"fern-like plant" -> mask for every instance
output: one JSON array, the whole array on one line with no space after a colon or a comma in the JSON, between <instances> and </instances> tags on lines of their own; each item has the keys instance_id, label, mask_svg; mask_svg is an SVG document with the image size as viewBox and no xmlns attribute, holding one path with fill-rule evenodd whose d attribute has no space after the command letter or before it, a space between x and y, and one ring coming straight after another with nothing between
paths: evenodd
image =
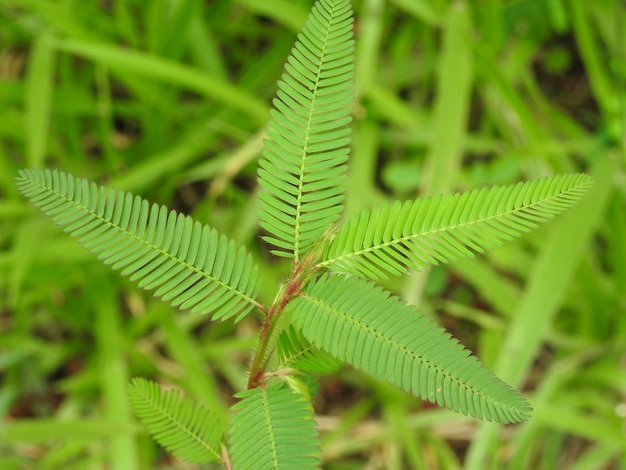
<instances>
[{"instance_id":1,"label":"fern-like plant","mask_svg":"<svg viewBox=\"0 0 626 470\"><path fill-rule=\"evenodd\" d=\"M349 152L354 69L352 12L349 0L318 0L295 44L279 84L258 173L261 207L261 224L275 255L291 259L291 270L271 305L265 306L256 299L258 284L257 268L244 247L240 247L214 229L128 193L109 189L55 170L30 169L21 171L16 183L23 194L100 260L179 309L209 315L212 320L240 319L253 313L264 317L249 373L247 389L238 393L229 424L221 422L216 415L175 392L165 392L152 382L136 378L129 386L129 396L139 418L158 442L181 458L195 462L215 460L235 469L319 468L320 460L308 375L332 372L341 361L421 398L480 419L513 424L529 418L531 409L525 398L495 376L453 338L414 308L375 284L376 280L474 255L528 231L574 204L592 187L591 177L581 174L556 176L525 183L390 204L366 210L353 219L339 224L344 196L344 181ZM271 356L276 356L277 369L268 370Z\"/></svg>"}]
</instances>

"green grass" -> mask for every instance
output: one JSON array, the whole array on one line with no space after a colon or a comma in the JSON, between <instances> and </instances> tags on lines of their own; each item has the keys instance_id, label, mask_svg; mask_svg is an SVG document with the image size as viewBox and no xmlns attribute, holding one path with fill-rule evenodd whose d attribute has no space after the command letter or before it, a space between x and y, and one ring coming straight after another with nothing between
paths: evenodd
<instances>
[{"instance_id":1,"label":"green grass","mask_svg":"<svg viewBox=\"0 0 626 470\"><path fill-rule=\"evenodd\" d=\"M385 284L448 328L502 377L524 391L535 409L533 419L520 426L487 425L422 403L348 368L322 382L318 403L325 469L626 469L626 151L626 6L617 0L413 1L357 0L357 96L347 215L381 202L578 171L591 173L596 183L592 193L575 208L537 232L480 257ZM172 459L151 441L131 413L125 389L130 376L143 376L185 389L193 397L226 414L223 400L245 387L246 358L253 347L256 321L211 323L192 315L180 315L115 275L41 217L17 192L13 180L18 168L46 165L117 187L188 213L251 247L262 272L261 298L270 303L286 266L269 256L259 237L255 180L262 132L283 62L312 1L184 0L93 2L38 0L4 0L0 6L0 417L0 469L142 469L193 468Z\"/></svg>"}]
</instances>

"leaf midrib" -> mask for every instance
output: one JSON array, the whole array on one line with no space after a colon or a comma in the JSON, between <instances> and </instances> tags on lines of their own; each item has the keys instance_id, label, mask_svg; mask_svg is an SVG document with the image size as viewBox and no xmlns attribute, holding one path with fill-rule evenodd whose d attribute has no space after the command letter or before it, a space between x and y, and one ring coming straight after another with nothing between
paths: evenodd
<instances>
[{"instance_id":1,"label":"leaf midrib","mask_svg":"<svg viewBox=\"0 0 626 470\"><path fill-rule=\"evenodd\" d=\"M451 225L427 231L421 231L417 233L392 239L386 242L378 243L366 248L353 251L319 262L317 267L325 267L351 258L356 256L360 256L378 250L383 250L388 247L406 242L411 242L418 238L471 226L475 224L483 223L492 219L501 218L520 212L531 210L536 206L546 202L563 196L578 189L580 185L576 185L568 190L539 200L519 208L499 213L494 215L476 219L468 222Z\"/></svg>"},{"instance_id":2,"label":"leaf midrib","mask_svg":"<svg viewBox=\"0 0 626 470\"><path fill-rule=\"evenodd\" d=\"M312 97L306 123L304 143L300 164L300 170L298 178L298 190L295 210L296 210L294 225L295 232L294 241L294 265L299 262L301 230L302 204L306 161L308 147L311 131L311 123L318 98L317 94L319 87L320 76L323 68L329 34L336 12L336 3L334 3L332 12L328 21L326 31L324 32L323 45L316 44L320 47L320 57L315 77L314 87L312 91Z\"/></svg>"},{"instance_id":3,"label":"leaf midrib","mask_svg":"<svg viewBox=\"0 0 626 470\"><path fill-rule=\"evenodd\" d=\"M24 178L31 183L38 186L47 192L52 194L79 208L93 218L98 219L108 226L123 234L127 237L135 240L170 259L180 264L184 265L187 269L192 271L215 283L236 295L254 307L261 308L256 300L227 283L205 271L179 258L149 242L137 235L111 222L94 211L63 194L46 185L28 178ZM80 180L75 180L75 186L80 184ZM159 235L155 231L154 236Z\"/></svg>"},{"instance_id":4,"label":"leaf midrib","mask_svg":"<svg viewBox=\"0 0 626 470\"><path fill-rule=\"evenodd\" d=\"M278 453L277 449L276 440L274 435L270 410L268 398L266 389L262 386L260 389L263 409L263 414L265 421L266 427L268 431L267 434L271 451L271 456L272 460L273 468L278 469L279 467Z\"/></svg>"},{"instance_id":5,"label":"leaf midrib","mask_svg":"<svg viewBox=\"0 0 626 470\"><path fill-rule=\"evenodd\" d=\"M374 336L382 340L410 358L419 362L425 367L429 369L434 369L462 388L471 393L478 396L485 402L497 403L500 408L510 410L513 416L520 414L520 410L511 405L495 399L489 396L462 380L431 363L421 356L414 353L409 349L373 328L360 321L329 305L321 299L312 296L306 293L302 293L301 297L311 302L315 305L330 313L334 314L341 319L345 320L369 334ZM412 389L414 385L413 379L411 385ZM451 403L445 406L452 407ZM323 349L320 345L316 345ZM427 399L427 397L422 398Z\"/></svg>"},{"instance_id":6,"label":"leaf midrib","mask_svg":"<svg viewBox=\"0 0 626 470\"><path fill-rule=\"evenodd\" d=\"M169 411L161 401L153 400L153 397L148 394L144 396L144 399L153 405L153 407L160 411L162 415L168 419L184 432L202 447L210 453L215 459L219 460L222 457L204 440L202 436L186 426L183 423L177 416Z\"/></svg>"}]
</instances>

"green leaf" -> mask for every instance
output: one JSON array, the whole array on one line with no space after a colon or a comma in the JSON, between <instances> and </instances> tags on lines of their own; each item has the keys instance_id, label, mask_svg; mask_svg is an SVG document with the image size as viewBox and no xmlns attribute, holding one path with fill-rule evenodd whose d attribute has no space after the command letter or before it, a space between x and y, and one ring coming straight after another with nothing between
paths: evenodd
<instances>
[{"instance_id":1,"label":"green leaf","mask_svg":"<svg viewBox=\"0 0 626 470\"><path fill-rule=\"evenodd\" d=\"M286 375L282 377L291 389L295 392L304 396L306 400L312 402L319 391L320 384L319 377L311 374L303 374L299 375Z\"/></svg>"},{"instance_id":2,"label":"green leaf","mask_svg":"<svg viewBox=\"0 0 626 470\"><path fill-rule=\"evenodd\" d=\"M556 176L508 186L496 186L490 189L474 190L460 194L452 194L384 205L363 212L340 228L325 254L325 261L318 264L339 271L377 279L406 273L408 269L419 269L448 262L463 257L473 257L476 252L483 252L532 229L573 205L587 193L593 184L592 178L582 173Z\"/></svg>"},{"instance_id":3,"label":"green leaf","mask_svg":"<svg viewBox=\"0 0 626 470\"><path fill-rule=\"evenodd\" d=\"M137 281L142 288L156 290L155 294L176 307L204 314L211 313L213 319L241 318L259 304L253 299L258 288L257 269L244 248L237 248L234 243L216 231L174 211L168 211L165 206L152 205L138 196L97 185L58 171L32 169L20 171L17 185L22 194L85 247L106 264Z\"/></svg>"},{"instance_id":4,"label":"green leaf","mask_svg":"<svg viewBox=\"0 0 626 470\"><path fill-rule=\"evenodd\" d=\"M318 434L315 428L312 405L301 395L293 391L282 382L271 386L251 389L236 395L243 400L231 408L236 413L231 422L229 442L232 462L235 469L295 469L318 468L319 464Z\"/></svg>"},{"instance_id":5,"label":"green leaf","mask_svg":"<svg viewBox=\"0 0 626 470\"><path fill-rule=\"evenodd\" d=\"M117 44L112 45L101 42L81 39L77 40L68 37L58 41L58 48L63 51L111 68L114 72L121 71L120 75L134 73L141 76L147 76L152 80L160 80L170 85L184 87L188 90L202 94L208 98L223 102L228 108L240 110L246 113L254 122L263 123L267 117L267 112L265 103L253 94L243 91L242 87L235 86L231 82L203 72L187 65L141 51Z\"/></svg>"},{"instance_id":6,"label":"green leaf","mask_svg":"<svg viewBox=\"0 0 626 470\"><path fill-rule=\"evenodd\" d=\"M54 95L54 85L56 54L56 38L45 30L36 36L31 51L24 94L25 98L25 126L28 130L25 141L25 158L29 165L38 166L43 164L46 156L51 116L52 103Z\"/></svg>"},{"instance_id":7,"label":"green leaf","mask_svg":"<svg viewBox=\"0 0 626 470\"><path fill-rule=\"evenodd\" d=\"M224 426L214 414L194 401L182 395L176 390L163 391L156 383L140 378L134 378L128 386L129 399L137 415L153 438L162 446L182 460L196 463L220 460L221 456L220 447Z\"/></svg>"},{"instance_id":8,"label":"green leaf","mask_svg":"<svg viewBox=\"0 0 626 470\"><path fill-rule=\"evenodd\" d=\"M288 367L319 374L323 374L330 373L338 369L339 363L332 357L312 345L290 324L286 329L282 331L278 339L277 346L278 355L281 367Z\"/></svg>"},{"instance_id":9,"label":"green leaf","mask_svg":"<svg viewBox=\"0 0 626 470\"><path fill-rule=\"evenodd\" d=\"M266 140L258 174L261 187L261 225L270 234L264 238L278 249L273 252L279 256L292 257L297 262L321 233L340 216L342 208L345 173L350 141L351 104L353 99L354 65L352 22L352 12L349 0L318 0L309 16L287 61L286 70L278 84L278 90L268 127Z\"/></svg>"},{"instance_id":10,"label":"green leaf","mask_svg":"<svg viewBox=\"0 0 626 470\"><path fill-rule=\"evenodd\" d=\"M376 285L358 278L332 277L324 276L308 287L307 291L292 302L294 323L313 344L355 367L424 399L461 413L489 421L512 423L523 421L529 417L531 409L523 397L493 374L446 332L416 310Z\"/></svg>"}]
</instances>

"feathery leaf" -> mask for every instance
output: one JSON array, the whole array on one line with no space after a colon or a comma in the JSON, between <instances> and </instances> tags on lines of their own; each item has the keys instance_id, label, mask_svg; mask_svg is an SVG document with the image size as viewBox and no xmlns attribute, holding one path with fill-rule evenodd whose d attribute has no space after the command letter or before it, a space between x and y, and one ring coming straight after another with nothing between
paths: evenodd
<instances>
[{"instance_id":1,"label":"feathery leaf","mask_svg":"<svg viewBox=\"0 0 626 470\"><path fill-rule=\"evenodd\" d=\"M271 386L254 388L236 395L243 400L231 408L237 412L232 419L229 435L231 457L234 469L253 469L257 470L274 469L297 469L318 468L319 462L318 434L315 428L312 405L300 394L293 391L282 382Z\"/></svg>"},{"instance_id":2,"label":"feathery leaf","mask_svg":"<svg viewBox=\"0 0 626 470\"><path fill-rule=\"evenodd\" d=\"M555 176L507 186L496 186L490 189L473 190L460 194L452 194L384 205L363 212L340 228L325 254L325 260L319 264L338 272L347 272L374 279L379 279L406 273L408 269L419 269L451 261L461 257L473 257L475 252L483 252L534 228L543 222L573 205L591 188L593 181L587 174L568 174Z\"/></svg>"},{"instance_id":3,"label":"feathery leaf","mask_svg":"<svg viewBox=\"0 0 626 470\"><path fill-rule=\"evenodd\" d=\"M261 187L261 225L269 234L265 239L276 247L275 255L294 258L296 262L322 232L339 217L342 207L345 173L350 137L351 105L353 98L354 59L353 55L354 43L352 36L352 12L349 0L319 0L314 6L287 61L286 70L278 84L278 90L267 131L267 136L258 174Z\"/></svg>"},{"instance_id":4,"label":"feathery leaf","mask_svg":"<svg viewBox=\"0 0 626 470\"><path fill-rule=\"evenodd\" d=\"M189 398L181 395L179 391L174 390L164 391L155 383L141 378L134 378L128 386L129 399L140 420L146 427L151 436L161 445L179 458L186 461L196 463L220 460L220 445L224 430L224 426L216 415Z\"/></svg>"},{"instance_id":5,"label":"feathery leaf","mask_svg":"<svg viewBox=\"0 0 626 470\"><path fill-rule=\"evenodd\" d=\"M313 344L355 367L424 399L464 414L490 421L513 423L528 419L531 409L523 397L493 374L446 332L416 310L372 283L359 278L333 277L323 276L308 287L307 291L292 302L294 323Z\"/></svg>"},{"instance_id":6,"label":"feathery leaf","mask_svg":"<svg viewBox=\"0 0 626 470\"><path fill-rule=\"evenodd\" d=\"M17 187L36 206L106 264L137 281L140 287L151 290L156 289L155 294L176 307L204 314L211 313L213 319L241 318L258 304L254 299L258 288L257 269L243 247L238 249L235 244L216 231L174 211L168 211L165 206L152 205L138 196L100 186L58 171L33 169L20 171Z\"/></svg>"},{"instance_id":7,"label":"feathery leaf","mask_svg":"<svg viewBox=\"0 0 626 470\"><path fill-rule=\"evenodd\" d=\"M290 324L287 328L282 331L278 339L277 346L278 355L281 367L288 367L320 374L325 374L333 372L339 367L339 363L333 357L313 346Z\"/></svg>"}]
</instances>

